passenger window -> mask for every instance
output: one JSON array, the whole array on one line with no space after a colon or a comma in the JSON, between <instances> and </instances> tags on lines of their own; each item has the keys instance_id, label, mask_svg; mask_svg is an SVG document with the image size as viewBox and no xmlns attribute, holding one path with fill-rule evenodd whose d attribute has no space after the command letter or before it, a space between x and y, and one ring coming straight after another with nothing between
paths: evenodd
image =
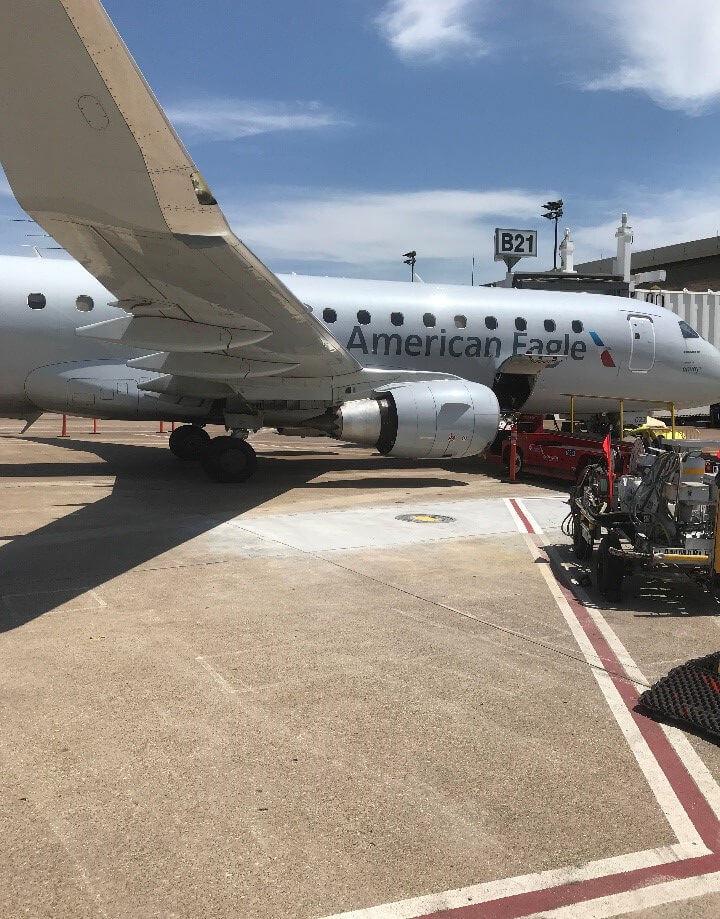
<instances>
[{"instance_id":1,"label":"passenger window","mask_svg":"<svg viewBox=\"0 0 720 919\"><path fill-rule=\"evenodd\" d=\"M575 333L581 333L583 330L583 323L578 320L574 320L571 325L572 331Z\"/></svg>"},{"instance_id":2,"label":"passenger window","mask_svg":"<svg viewBox=\"0 0 720 919\"><path fill-rule=\"evenodd\" d=\"M79 295L76 300L76 310L83 312L88 312L92 311L94 307L94 303L93 298L87 295Z\"/></svg>"},{"instance_id":3,"label":"passenger window","mask_svg":"<svg viewBox=\"0 0 720 919\"><path fill-rule=\"evenodd\" d=\"M467 325L467 318L463 315L458 315L454 317L454 323L456 328L461 329L465 329Z\"/></svg>"},{"instance_id":4,"label":"passenger window","mask_svg":"<svg viewBox=\"0 0 720 919\"><path fill-rule=\"evenodd\" d=\"M324 322L329 323L334 323L337 319L337 314L335 310L331 308L325 308L323 311L323 318Z\"/></svg>"},{"instance_id":5,"label":"passenger window","mask_svg":"<svg viewBox=\"0 0 720 919\"><path fill-rule=\"evenodd\" d=\"M544 322L544 327L546 332L553 333L556 329L556 323L552 320L546 319Z\"/></svg>"},{"instance_id":6,"label":"passenger window","mask_svg":"<svg viewBox=\"0 0 720 919\"><path fill-rule=\"evenodd\" d=\"M365 325L369 324L371 320L370 313L366 310L359 310L357 313L357 319L360 324L365 324Z\"/></svg>"},{"instance_id":7,"label":"passenger window","mask_svg":"<svg viewBox=\"0 0 720 919\"><path fill-rule=\"evenodd\" d=\"M404 322L404 317L402 313L396 312L392 312L390 318L392 325L397 326L402 326Z\"/></svg>"},{"instance_id":8,"label":"passenger window","mask_svg":"<svg viewBox=\"0 0 720 919\"><path fill-rule=\"evenodd\" d=\"M425 313L423 316L423 322L425 327L435 327L436 323L436 318L433 314L429 313Z\"/></svg>"},{"instance_id":9,"label":"passenger window","mask_svg":"<svg viewBox=\"0 0 720 919\"><path fill-rule=\"evenodd\" d=\"M27 304L30 309L43 309L46 305L46 298L44 294L40 293L29 293L27 299Z\"/></svg>"},{"instance_id":10,"label":"passenger window","mask_svg":"<svg viewBox=\"0 0 720 919\"><path fill-rule=\"evenodd\" d=\"M683 336L686 339L695 339L700 338L699 334L686 322L682 320L678 323Z\"/></svg>"},{"instance_id":11,"label":"passenger window","mask_svg":"<svg viewBox=\"0 0 720 919\"><path fill-rule=\"evenodd\" d=\"M491 330L495 330L498 326L498 322L496 318L492 316L485 316L485 325L487 329Z\"/></svg>"},{"instance_id":12,"label":"passenger window","mask_svg":"<svg viewBox=\"0 0 720 919\"><path fill-rule=\"evenodd\" d=\"M527 321L521 317L517 317L515 320L515 326L518 331L525 331L527 328Z\"/></svg>"}]
</instances>

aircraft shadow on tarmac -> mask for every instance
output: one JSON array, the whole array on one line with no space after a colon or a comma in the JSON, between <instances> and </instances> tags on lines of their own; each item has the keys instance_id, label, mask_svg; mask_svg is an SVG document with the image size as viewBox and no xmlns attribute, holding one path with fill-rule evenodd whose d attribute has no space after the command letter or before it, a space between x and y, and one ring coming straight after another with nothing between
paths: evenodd
<instances>
[{"instance_id":1,"label":"aircraft shadow on tarmac","mask_svg":"<svg viewBox=\"0 0 720 919\"><path fill-rule=\"evenodd\" d=\"M558 570L558 575L574 587L573 580L587 591L588 599L582 598L585 605L600 609L632 610L629 614L636 618L649 618L654 619L676 617L720 616L720 600L702 587L681 574L671 579L636 574L626 580L620 601L614 603L603 600L593 585L589 570L578 564L568 543L547 547L551 555L565 566L564 570Z\"/></svg>"},{"instance_id":2,"label":"aircraft shadow on tarmac","mask_svg":"<svg viewBox=\"0 0 720 919\"><path fill-rule=\"evenodd\" d=\"M112 489L108 495L86 504L62 504L64 489L56 492L58 508L71 506L77 509L23 536L0 532L0 536L11 541L0 547L0 632L12 630L150 560L292 489L319 486L310 480L325 472L370 472L418 468L412 461L389 461L381 457L326 456L307 450L307 459L282 460L283 455L261 454L256 477L242 485L219 485L206 479L198 465L177 462L165 445L132 445L72 439L25 437L21 440L55 446L71 451L94 452L102 461L2 465L0 473L5 479L38 477L81 479L94 476L115 477L114 485L88 482L87 488ZM406 480L390 476L386 480L367 478L364 485L449 488L462 484L452 479L414 476ZM331 482L322 487L360 487L362 483L349 479L343 482ZM453 468L450 464L433 464L433 468Z\"/></svg>"}]
</instances>

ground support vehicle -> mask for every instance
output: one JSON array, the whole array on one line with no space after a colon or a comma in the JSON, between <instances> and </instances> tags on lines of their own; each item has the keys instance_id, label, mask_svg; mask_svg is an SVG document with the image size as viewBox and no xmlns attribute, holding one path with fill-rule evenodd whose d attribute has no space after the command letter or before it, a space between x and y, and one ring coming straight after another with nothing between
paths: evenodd
<instances>
[{"instance_id":1,"label":"ground support vehicle","mask_svg":"<svg viewBox=\"0 0 720 919\"><path fill-rule=\"evenodd\" d=\"M517 439L515 475L525 472L560 479L576 481L586 467L604 460L603 439L601 435L545 429L543 416L521 416L517 422ZM511 427L500 432L484 456L490 462L501 463L509 470L510 464L510 445ZM613 448L617 455L618 472L627 471L633 443L613 441Z\"/></svg>"},{"instance_id":2,"label":"ground support vehicle","mask_svg":"<svg viewBox=\"0 0 720 919\"><path fill-rule=\"evenodd\" d=\"M668 441L662 447L643 452L640 442L631 458L629 474L618 477L611 497L607 467L601 464L590 466L583 472L570 499L570 511L565 529L572 537L574 552L579 561L588 563L598 542L594 567L596 586L603 597L617 600L626 576L636 573L675 577L680 574L690 576L708 589L715 590L720 572L720 545L718 540L719 484L717 461L717 444L685 441Z\"/></svg>"}]
</instances>

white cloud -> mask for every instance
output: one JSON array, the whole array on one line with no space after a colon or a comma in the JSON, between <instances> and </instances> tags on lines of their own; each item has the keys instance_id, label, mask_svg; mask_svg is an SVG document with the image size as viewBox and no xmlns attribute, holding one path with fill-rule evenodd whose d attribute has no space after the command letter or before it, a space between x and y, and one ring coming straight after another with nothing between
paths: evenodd
<instances>
[{"instance_id":1,"label":"white cloud","mask_svg":"<svg viewBox=\"0 0 720 919\"><path fill-rule=\"evenodd\" d=\"M475 29L478 16L488 0L391 0L375 20L382 34L400 57L408 59L438 59L457 53L472 56L478 56L486 52L485 44Z\"/></svg>"},{"instance_id":2,"label":"white cloud","mask_svg":"<svg viewBox=\"0 0 720 919\"><path fill-rule=\"evenodd\" d=\"M302 102L288 103L255 101L226 98L205 98L182 102L170 107L167 112L169 119L188 135L208 140L219 140L230 141L268 133L312 130L348 124L335 113L325 108L318 102Z\"/></svg>"},{"instance_id":3,"label":"white cloud","mask_svg":"<svg viewBox=\"0 0 720 919\"><path fill-rule=\"evenodd\" d=\"M457 272L450 264L460 260L467 266L472 252L478 252L483 269L493 277L501 273L492 264L493 229L505 221L537 224L538 202L546 199L548 191L532 192L511 189L491 191L439 190L387 193L327 192L309 197L298 197L279 190L263 202L255 200L247 205L237 203L223 207L240 237L263 258L294 265L300 270L309 266L315 272L322 263L333 272L348 270L357 275L384 275L395 264L401 272L401 254L411 248L416 249L424 266L431 260L436 264L426 280L438 279L438 271L445 279Z\"/></svg>"},{"instance_id":4,"label":"white cloud","mask_svg":"<svg viewBox=\"0 0 720 919\"><path fill-rule=\"evenodd\" d=\"M586 84L587 89L632 90L643 92L664 107L698 113L720 98L720 7L718 0L598 0L585 0L584 4L575 8L583 20L586 34L591 36L599 30L610 49L611 67L602 75Z\"/></svg>"}]
</instances>

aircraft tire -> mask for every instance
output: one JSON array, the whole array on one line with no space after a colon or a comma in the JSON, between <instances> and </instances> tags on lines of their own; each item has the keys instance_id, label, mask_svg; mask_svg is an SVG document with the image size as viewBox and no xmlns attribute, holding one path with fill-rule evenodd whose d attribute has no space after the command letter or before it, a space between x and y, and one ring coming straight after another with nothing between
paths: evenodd
<instances>
[{"instance_id":1,"label":"aircraft tire","mask_svg":"<svg viewBox=\"0 0 720 919\"><path fill-rule=\"evenodd\" d=\"M593 550L593 540L588 541L582 531L579 515L575 514L573 517L573 547L574 553L578 561L585 562L591 558Z\"/></svg>"},{"instance_id":2,"label":"aircraft tire","mask_svg":"<svg viewBox=\"0 0 720 919\"><path fill-rule=\"evenodd\" d=\"M174 456L183 461L199 461L210 443L210 437L204 429L196 425L187 424L178 428L170 434L168 445Z\"/></svg>"},{"instance_id":3,"label":"aircraft tire","mask_svg":"<svg viewBox=\"0 0 720 919\"><path fill-rule=\"evenodd\" d=\"M208 476L215 481L222 483L242 483L253 475L257 466L257 456L252 447L245 441L239 438L226 436L220 436L212 439L200 459L201 465Z\"/></svg>"},{"instance_id":4,"label":"aircraft tire","mask_svg":"<svg viewBox=\"0 0 720 919\"><path fill-rule=\"evenodd\" d=\"M625 564L623 559L610 554L609 548L620 548L621 543L617 533L611 532L601 539L597 554L595 572L595 577L597 588L603 598L612 601L616 601L620 599L622 592L622 584L625 573Z\"/></svg>"}]
</instances>

